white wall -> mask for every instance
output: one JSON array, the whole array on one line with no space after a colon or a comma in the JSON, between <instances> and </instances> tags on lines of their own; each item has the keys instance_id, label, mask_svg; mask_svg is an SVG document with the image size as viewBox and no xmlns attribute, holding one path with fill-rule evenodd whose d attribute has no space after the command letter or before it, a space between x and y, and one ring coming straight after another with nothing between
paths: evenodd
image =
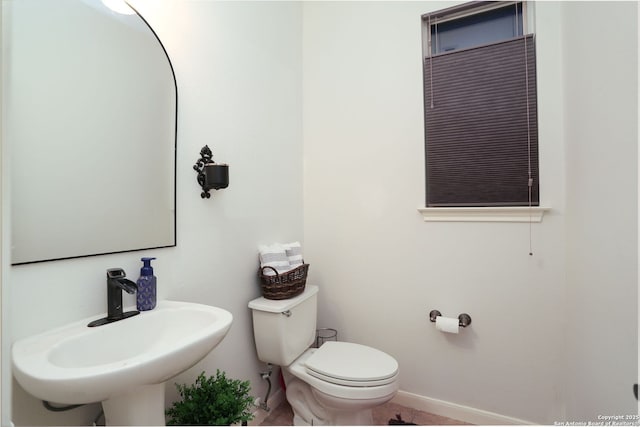
<instances>
[{"instance_id":1,"label":"white wall","mask_svg":"<svg viewBox=\"0 0 640 427\"><path fill-rule=\"evenodd\" d=\"M414 394L536 423L548 423L565 419L565 399L579 384L565 390L564 369L592 339L566 345L567 335L578 329L589 335L593 323L607 320L594 317L583 324L566 310L581 296L590 304L581 308L582 315L602 310L595 304L600 297L635 300L635 240L635 180L609 193L608 198L628 197L629 210L620 215L611 213L603 218L581 211L567 217L565 179L574 191L582 176L567 165L588 168L602 176L613 174L618 167L625 169L621 180L636 176L635 151L627 145L607 156L611 160L599 171L582 162L566 142L563 115L569 111L576 122L601 125L595 110L574 110L584 101L562 91L576 71L563 57L563 50L589 31L605 45L612 39L609 31L594 31L595 23L562 27L574 19L572 9L583 8L587 16L611 8L616 15L634 7L580 5L569 8L562 2L535 2L536 23L542 204L553 208L541 223L532 226L534 256L528 256L529 224L491 223L424 223L415 209L424 205L424 161L420 15L453 4L437 2L306 2L303 15L304 76L305 242L313 280L321 286L320 326L338 328L340 338L375 346L397 357L401 368L401 389ZM605 347L575 374L590 379L620 377L624 373L627 381L620 390L611 385L593 395L587 388L570 399L588 396L600 403L588 411L577 407L566 414L578 421L599 414L636 412L630 388L636 371L628 362L638 354L630 349L623 361L610 350L615 342L625 349L636 346L633 334L610 332ZM567 225L586 215L589 226L615 241L606 230L629 230L624 243L629 259L615 252L605 257L613 247L593 248L598 242L581 236L586 227L568 233ZM437 332L428 319L430 309L439 309L447 317L469 312L474 324L456 337ZM567 253L571 275L577 269L587 277L599 268L598 261L609 263L605 271L618 270L623 283L602 287L604 280L590 279L591 286L579 286L579 277L574 275L567 290ZM586 85L593 75L604 77L604 68L580 70L580 82ZM602 100L613 117L629 106L610 105L617 91ZM586 245L580 251L590 256L575 258L567 238ZM636 74L634 69L616 75L624 86ZM635 127L626 122L621 131L625 137L635 137ZM635 318L638 310L629 302L624 316ZM627 19L608 28L635 28ZM588 139L594 143L606 139L599 134ZM560 42L571 31L570 41ZM631 86L628 97L636 99Z\"/></svg>"},{"instance_id":2,"label":"white wall","mask_svg":"<svg viewBox=\"0 0 640 427\"><path fill-rule=\"evenodd\" d=\"M2 143L4 139L4 108L0 106L0 308L0 410L0 425L5 426L9 425L11 421L11 377L10 368L11 364L10 351L10 338L8 317L9 299L9 287L4 285L8 284L7 273L9 267L9 254L7 250L10 240L9 218L10 207L7 202L7 198L3 197L7 183L3 171L7 169L8 163L6 149ZM3 58L2 63L2 78L0 78L0 99L4 100L4 72L6 64ZM0 30L0 46L4 55L4 36ZM0 22L3 22L3 8L0 6Z\"/></svg>"},{"instance_id":3,"label":"white wall","mask_svg":"<svg viewBox=\"0 0 640 427\"><path fill-rule=\"evenodd\" d=\"M638 311L637 276L637 193L638 126L637 67L638 43L636 2L602 3L569 2L565 6L563 19L564 85L566 130L567 184L567 304L565 312L567 325L567 417L571 419L597 419L598 415L635 414L632 384L637 382L638 357L637 340ZM597 32L593 28L611 28L613 31Z\"/></svg>"},{"instance_id":4,"label":"white wall","mask_svg":"<svg viewBox=\"0 0 640 427\"><path fill-rule=\"evenodd\" d=\"M202 369L213 375L217 367L226 371L229 377L252 380L254 396L265 397L266 384L257 373L265 367L256 360L248 301L260 294L257 278L257 244L302 239L301 48L301 4L292 2L205 2L199 1L157 2L142 0L134 3L154 28L165 45L176 71L179 91L177 173L177 247L166 249L11 267L9 288L12 293L11 332L13 340L106 311L105 269L120 266L133 278L138 276L141 256L156 256L159 298L193 301L224 307L234 315L234 322L225 340L202 362L174 381L191 383ZM39 402L16 386L12 420L18 425L90 425L99 408L94 406L59 414L44 411ZM212 199L202 200L193 167L205 143L212 149L215 161L230 163L230 187L212 194ZM172 401L177 395L171 381L167 388L167 400ZM126 295L124 300L133 303L133 299Z\"/></svg>"}]
</instances>

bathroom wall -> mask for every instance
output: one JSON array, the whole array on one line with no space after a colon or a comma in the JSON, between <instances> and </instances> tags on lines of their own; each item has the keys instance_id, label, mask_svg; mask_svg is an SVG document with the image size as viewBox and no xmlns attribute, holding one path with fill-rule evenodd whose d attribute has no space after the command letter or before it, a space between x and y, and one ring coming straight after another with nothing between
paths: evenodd
<instances>
[{"instance_id":1,"label":"bathroom wall","mask_svg":"<svg viewBox=\"0 0 640 427\"><path fill-rule=\"evenodd\" d=\"M9 241L9 229L8 214L10 210L4 194L6 182L3 171L7 168L8 164L6 150L2 143L3 135L0 130L0 347L0 426L6 426L10 424L11 390L10 381L5 377L10 375L10 336L7 318L9 295L6 277L10 262L7 249ZM4 79L0 79L0 99L3 99ZM0 129L4 129L4 115L3 112L0 116ZM2 31L0 31L0 46L4 48ZM3 14L2 7L0 7L0 22L2 22ZM2 73L6 65L2 60Z\"/></svg>"},{"instance_id":2,"label":"bathroom wall","mask_svg":"<svg viewBox=\"0 0 640 427\"><path fill-rule=\"evenodd\" d=\"M567 275L566 338L567 417L573 419L596 419L600 415L628 414L633 399L632 384L637 382L638 357L637 336L638 314L637 265L638 123L638 36L637 31L638 11L636 2L612 3L596 3L569 2L564 6L563 23L563 52L567 173ZM597 27L617 29L598 34L592 30Z\"/></svg>"},{"instance_id":3,"label":"bathroom wall","mask_svg":"<svg viewBox=\"0 0 640 427\"><path fill-rule=\"evenodd\" d=\"M205 360L174 380L181 383L192 382L203 369L213 375L218 367L231 377L251 380L254 395L264 397L267 385L257 373L265 367L256 360L248 301L260 294L257 278L257 244L302 239L301 48L301 5L295 2L208 2L197 1L163 2L141 0L133 2L158 33L172 60L177 78L179 95L177 170L177 247L164 249L12 267L8 273L11 296L11 339L15 340L72 321L106 311L105 269L120 266L134 279L139 274L140 256L155 256L159 297L221 306L233 313L234 321L228 336ZM14 391L13 420L16 425L90 425L99 410L96 405L64 413L46 412L40 403L17 386ZM213 150L215 161L230 163L230 187L212 194L212 199L202 200L193 167L205 143ZM177 396L171 381L167 388L167 403ZM125 302L134 303L133 297L125 296Z\"/></svg>"},{"instance_id":4,"label":"bathroom wall","mask_svg":"<svg viewBox=\"0 0 640 427\"><path fill-rule=\"evenodd\" d=\"M638 409L630 389L637 372L637 270L636 217L637 187L635 104L636 100L635 4L534 2L537 53L541 204L551 208L540 224L512 223L424 223L416 208L424 206L424 148L420 15L455 3L446 2L306 2L303 11L304 139L304 216L306 255L312 280L320 286L320 326L338 328L339 338L374 346L396 356L401 368L401 391L418 403L489 424L527 422L546 424L564 420L597 421L597 415L632 414ZM432 308L454 317L465 311L473 317L472 326L457 335L439 334L427 316ZM612 77L617 80L611 92L606 85ZM603 164L593 166L603 153ZM533 256L528 255L531 237ZM614 31L593 31L603 27Z\"/></svg>"}]
</instances>

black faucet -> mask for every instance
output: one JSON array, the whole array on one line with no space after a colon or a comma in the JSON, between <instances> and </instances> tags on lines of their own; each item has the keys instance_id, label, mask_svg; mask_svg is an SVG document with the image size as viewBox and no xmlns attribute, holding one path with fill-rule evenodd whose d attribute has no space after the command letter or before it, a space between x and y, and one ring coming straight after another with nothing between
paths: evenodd
<instances>
[{"instance_id":1,"label":"black faucet","mask_svg":"<svg viewBox=\"0 0 640 427\"><path fill-rule=\"evenodd\" d=\"M122 291L132 294L137 291L137 284L126 278L124 270L120 268L107 269L107 317L92 322L87 325L91 327L99 326L128 318L140 314L140 311L133 311L123 312Z\"/></svg>"}]
</instances>

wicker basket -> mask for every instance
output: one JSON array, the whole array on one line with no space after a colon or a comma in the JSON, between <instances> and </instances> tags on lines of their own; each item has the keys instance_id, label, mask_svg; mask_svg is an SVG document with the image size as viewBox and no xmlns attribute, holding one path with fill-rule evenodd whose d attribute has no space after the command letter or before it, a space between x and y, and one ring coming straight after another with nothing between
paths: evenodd
<instances>
[{"instance_id":1,"label":"wicker basket","mask_svg":"<svg viewBox=\"0 0 640 427\"><path fill-rule=\"evenodd\" d=\"M272 267L269 266L261 268L259 272L263 297L267 299L278 300L292 298L302 293L305 287L309 264L304 264L285 273L280 274ZM264 275L265 269L271 269L276 275Z\"/></svg>"}]
</instances>

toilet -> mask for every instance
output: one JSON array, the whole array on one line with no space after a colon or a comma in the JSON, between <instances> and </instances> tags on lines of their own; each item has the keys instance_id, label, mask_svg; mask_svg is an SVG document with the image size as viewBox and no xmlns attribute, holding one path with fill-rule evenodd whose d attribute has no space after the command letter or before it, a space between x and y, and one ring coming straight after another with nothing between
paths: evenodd
<instances>
[{"instance_id":1,"label":"toilet","mask_svg":"<svg viewBox=\"0 0 640 427\"><path fill-rule=\"evenodd\" d=\"M398 391L399 383L398 363L393 357L379 350L360 344L336 341L327 341L318 348L309 348L315 340L318 286L307 285L303 293L293 298L284 300L272 300L261 297L248 302L252 311L254 336L258 358L263 362L281 366L286 388L286 397L294 412L293 425L373 425L372 409L391 400Z\"/></svg>"}]
</instances>

